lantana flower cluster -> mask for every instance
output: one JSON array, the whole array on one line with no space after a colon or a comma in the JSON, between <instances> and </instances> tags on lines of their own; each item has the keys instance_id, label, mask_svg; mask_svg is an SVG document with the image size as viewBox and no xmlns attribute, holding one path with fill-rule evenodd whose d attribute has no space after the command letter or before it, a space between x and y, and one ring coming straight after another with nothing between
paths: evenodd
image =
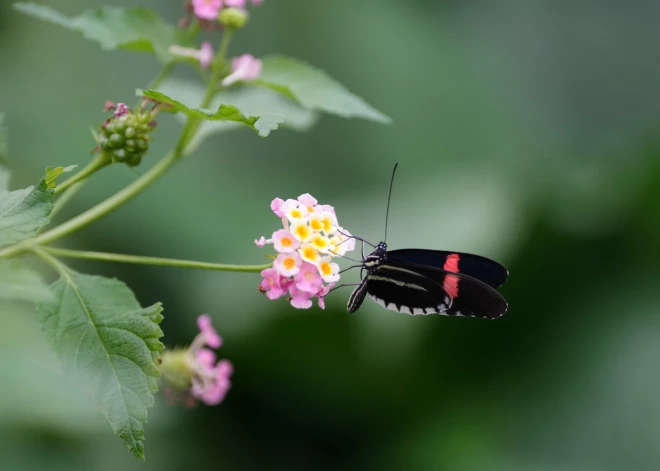
<instances>
[{"instance_id":1,"label":"lantana flower cluster","mask_svg":"<svg viewBox=\"0 0 660 471\"><path fill-rule=\"evenodd\" d=\"M288 294L291 305L299 309L307 309L311 307L313 298L318 298L318 307L325 308L324 298L340 278L339 267L332 259L355 249L355 241L349 232L339 226L334 208L328 205L320 205L316 199L309 194L304 194L295 199L282 200L278 197L271 202L271 209L282 220L283 228L275 231L269 239L262 237L254 242L260 247L271 243L278 253L272 267L261 272L263 279L258 288L270 299L274 300Z\"/></svg>"},{"instance_id":2,"label":"lantana flower cluster","mask_svg":"<svg viewBox=\"0 0 660 471\"><path fill-rule=\"evenodd\" d=\"M197 322L200 332L187 349L166 350L162 355L162 361L159 369L165 384L164 392L167 398L173 403L182 402L189 406L195 406L199 400L208 405L218 405L223 401L231 386L230 379L233 373L233 364L227 360L217 361L216 353L212 350L222 347L222 339L212 324L210 316L203 314L197 318Z\"/></svg>"}]
</instances>

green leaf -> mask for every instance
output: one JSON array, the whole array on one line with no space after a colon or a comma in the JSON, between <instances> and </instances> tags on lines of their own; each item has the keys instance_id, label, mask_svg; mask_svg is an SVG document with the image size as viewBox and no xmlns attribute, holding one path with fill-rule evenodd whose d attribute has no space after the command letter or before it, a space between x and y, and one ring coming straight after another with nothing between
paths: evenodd
<instances>
[{"instance_id":1,"label":"green leaf","mask_svg":"<svg viewBox=\"0 0 660 471\"><path fill-rule=\"evenodd\" d=\"M190 106L157 90L147 90L145 91L137 89L135 93L139 96L143 96L170 105L168 111L177 112L181 112L189 116L210 121L230 121L245 124L253 129L262 137L267 137L271 131L278 129L278 125L284 121L284 117L278 114L248 115L242 113L237 107L224 104L215 107L216 111L207 110Z\"/></svg>"},{"instance_id":2,"label":"green leaf","mask_svg":"<svg viewBox=\"0 0 660 471\"><path fill-rule=\"evenodd\" d=\"M294 99L307 108L317 110L347 118L360 118L386 124L391 123L391 118L372 107L361 98L353 94L342 85L324 72L296 59L282 56L270 56L263 59L263 68L260 78L256 83L266 86Z\"/></svg>"},{"instance_id":3,"label":"green leaf","mask_svg":"<svg viewBox=\"0 0 660 471\"><path fill-rule=\"evenodd\" d=\"M49 216L52 211L54 191L47 187L46 180L42 179L36 186L10 192L0 187L0 247L20 241L35 235L40 228L49 222Z\"/></svg>"},{"instance_id":4,"label":"green leaf","mask_svg":"<svg viewBox=\"0 0 660 471\"><path fill-rule=\"evenodd\" d=\"M52 295L48 287L42 280L39 275L35 273L20 260L8 260L0 259L0 298L26 301L41 302L52 300Z\"/></svg>"},{"instance_id":5,"label":"green leaf","mask_svg":"<svg viewBox=\"0 0 660 471\"><path fill-rule=\"evenodd\" d=\"M61 174L70 172L75 169L78 165L70 165L72 166L63 167L59 166L54 168L50 167L47 167L46 172L46 176L45 178L47 187L51 189L55 189L57 184L56 180Z\"/></svg>"},{"instance_id":6,"label":"green leaf","mask_svg":"<svg viewBox=\"0 0 660 471\"><path fill-rule=\"evenodd\" d=\"M281 115L284 119L280 126L297 131L308 131L317 121L319 116L316 111L307 109L291 99L268 88L257 87L246 84L225 91L213 101L211 108L218 108L222 103L236 107L244 114L253 116L270 115ZM180 79L168 79L159 87L159 91L169 96L176 95L183 103L201 103L206 90L197 82ZM214 134L233 130L242 127L241 123L229 121L207 121L202 124L195 136L186 149L187 153L191 153L208 137Z\"/></svg>"},{"instance_id":7,"label":"green leaf","mask_svg":"<svg viewBox=\"0 0 660 471\"><path fill-rule=\"evenodd\" d=\"M134 295L125 284L117 280L78 273L60 265L61 278L50 287L55 299L38 307L38 315L46 334L62 364L63 370L95 403L112 428L136 457L144 458L144 424L147 420L147 408L154 404L153 393L158 390L156 380L159 374L156 363L164 346L159 340L163 334L158 325L162 319L162 306L158 304L142 309Z\"/></svg>"},{"instance_id":8,"label":"green leaf","mask_svg":"<svg viewBox=\"0 0 660 471\"><path fill-rule=\"evenodd\" d=\"M77 16L69 17L49 7L32 3L15 3L15 9L30 16L61 26L69 30L79 32L87 39L98 42L104 50L123 49L142 52L154 53L159 60L166 63L176 59L169 51L170 46L177 44L183 46L188 45L188 41L184 36L181 30L165 22L153 11L142 7L124 8L108 6L93 10L86 11Z\"/></svg>"}]
</instances>

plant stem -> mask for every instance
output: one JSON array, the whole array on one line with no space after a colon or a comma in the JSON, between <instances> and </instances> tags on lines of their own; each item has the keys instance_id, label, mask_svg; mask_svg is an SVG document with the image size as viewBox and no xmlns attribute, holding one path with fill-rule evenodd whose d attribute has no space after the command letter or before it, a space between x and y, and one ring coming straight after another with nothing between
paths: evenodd
<instances>
[{"instance_id":1,"label":"plant stem","mask_svg":"<svg viewBox=\"0 0 660 471\"><path fill-rule=\"evenodd\" d=\"M171 168L184 153L185 148L198 130L201 119L188 118L173 151L169 153L149 170L132 183L107 199L74 218L34 238L25 240L15 245L0 250L0 258L7 258L15 256L29 249L42 245L46 245L83 228L101 218L122 205L143 191ZM212 78L207 85L207 90L200 107L208 107L216 92L215 85L221 75L225 62L225 57L231 33L227 31L223 36L222 42L213 64ZM72 182L68 186L83 179L79 178ZM64 186L70 181L66 180L60 187Z\"/></svg>"},{"instance_id":2,"label":"plant stem","mask_svg":"<svg viewBox=\"0 0 660 471\"><path fill-rule=\"evenodd\" d=\"M36 247L32 249L33 253L45 261L61 275L64 276L67 271L66 265L65 265L57 259L46 252L43 248L38 248Z\"/></svg>"},{"instance_id":3,"label":"plant stem","mask_svg":"<svg viewBox=\"0 0 660 471\"><path fill-rule=\"evenodd\" d=\"M83 169L57 186L54 191L56 195L60 194L73 185L83 180L104 167L110 164L111 160L104 153L100 153Z\"/></svg>"},{"instance_id":4,"label":"plant stem","mask_svg":"<svg viewBox=\"0 0 660 471\"><path fill-rule=\"evenodd\" d=\"M74 218L32 239L28 239L13 246L0 250L0 258L14 256L32 247L47 244L78 230L92 223L122 205L141 192L166 172L178 160L178 153L170 152L147 172L132 183L96 206Z\"/></svg>"},{"instance_id":5,"label":"plant stem","mask_svg":"<svg viewBox=\"0 0 660 471\"><path fill-rule=\"evenodd\" d=\"M200 105L201 108L208 108L212 101L218 91L216 85L220 78L226 66L226 56L232 35L232 31L225 30L217 53L212 62L211 74L207 85L206 92ZM183 138L180 142L180 148L177 146L177 151L184 155L187 146L198 130L203 121L200 117L193 119L189 119L182 133Z\"/></svg>"},{"instance_id":6,"label":"plant stem","mask_svg":"<svg viewBox=\"0 0 660 471\"><path fill-rule=\"evenodd\" d=\"M59 257L64 257L91 260L95 260L111 262L161 266L183 268L200 269L214 271L229 271L234 272L257 273L272 266L272 263L263 265L238 265L222 264L194 261L142 256L86 251L81 251L46 247L42 247L34 251L38 254L44 252Z\"/></svg>"}]
</instances>

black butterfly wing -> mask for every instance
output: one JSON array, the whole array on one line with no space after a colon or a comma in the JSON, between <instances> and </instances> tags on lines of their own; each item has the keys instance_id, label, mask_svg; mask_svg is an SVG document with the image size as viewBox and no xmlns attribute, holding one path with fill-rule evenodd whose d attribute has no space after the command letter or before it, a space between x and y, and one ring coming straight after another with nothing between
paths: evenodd
<instances>
[{"instance_id":1,"label":"black butterfly wing","mask_svg":"<svg viewBox=\"0 0 660 471\"><path fill-rule=\"evenodd\" d=\"M507 279L509 274L507 270L504 266L497 262L482 256L464 253L421 249L401 249L387 252L387 260L393 262L408 263L418 265L429 266L452 272L464 274L477 279L496 289L500 287Z\"/></svg>"},{"instance_id":2,"label":"black butterfly wing","mask_svg":"<svg viewBox=\"0 0 660 471\"><path fill-rule=\"evenodd\" d=\"M367 295L377 303L387 309L412 315L439 314L454 316L464 316L496 319L507 311L507 304L503 297L492 287L476 279L466 275L435 268L392 262L385 262L369 272L365 279Z\"/></svg>"},{"instance_id":3,"label":"black butterfly wing","mask_svg":"<svg viewBox=\"0 0 660 471\"><path fill-rule=\"evenodd\" d=\"M378 304L387 309L412 315L439 314L446 314L451 304L451 299L443 287L434 280L413 270L398 267L391 265L383 264L371 270L364 279L366 286L366 294Z\"/></svg>"}]
</instances>

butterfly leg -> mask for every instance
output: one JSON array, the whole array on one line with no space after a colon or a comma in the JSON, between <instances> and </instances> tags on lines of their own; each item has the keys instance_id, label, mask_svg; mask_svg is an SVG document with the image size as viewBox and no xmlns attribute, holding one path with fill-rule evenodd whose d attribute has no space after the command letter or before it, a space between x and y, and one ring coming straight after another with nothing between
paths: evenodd
<instances>
[{"instance_id":1,"label":"butterfly leg","mask_svg":"<svg viewBox=\"0 0 660 471\"><path fill-rule=\"evenodd\" d=\"M354 265L344 269L338 272L340 274L345 272L351 269L359 267L363 267L362 266L361 264L357 265Z\"/></svg>"}]
</instances>

